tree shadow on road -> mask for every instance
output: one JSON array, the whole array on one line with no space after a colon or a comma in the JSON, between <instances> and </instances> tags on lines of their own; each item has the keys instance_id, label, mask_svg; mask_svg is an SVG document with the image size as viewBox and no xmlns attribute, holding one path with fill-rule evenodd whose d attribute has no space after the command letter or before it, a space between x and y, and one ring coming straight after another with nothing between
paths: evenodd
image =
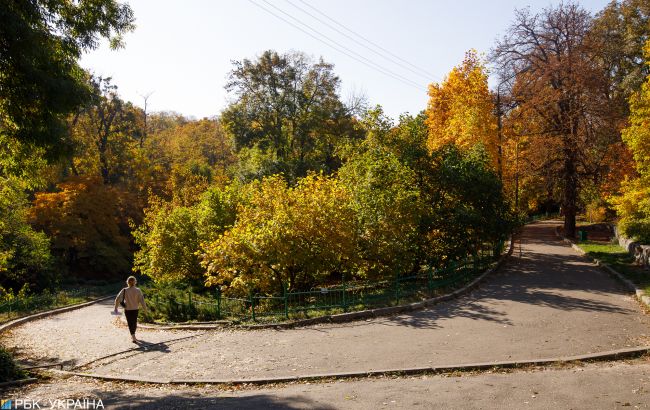
<instances>
[{"instance_id":1,"label":"tree shadow on road","mask_svg":"<svg viewBox=\"0 0 650 410\"><path fill-rule=\"evenodd\" d=\"M190 408L201 409L312 409L325 410L336 409L332 406L314 401L305 396L297 395L283 397L266 393L241 392L236 396L230 394L215 387L213 390L206 387L199 390L193 390L180 387L160 386L151 392L151 388L138 385L120 385L121 392L115 385L106 385L99 388L82 391L76 389L67 393L63 387L52 398L39 393L41 403L46 403L50 400L65 400L69 398L95 400L95 404L100 399L105 409L186 409ZM25 394L17 389L10 393L17 397Z\"/></svg>"},{"instance_id":2,"label":"tree shadow on road","mask_svg":"<svg viewBox=\"0 0 650 410\"><path fill-rule=\"evenodd\" d=\"M67 359L65 360L57 356L50 356L34 357L29 350L19 346L13 346L8 348L8 349L20 365L21 367L26 368L53 367L70 368L75 366L79 363L77 359Z\"/></svg>"},{"instance_id":3,"label":"tree shadow on road","mask_svg":"<svg viewBox=\"0 0 650 410\"><path fill-rule=\"evenodd\" d=\"M108 408L120 409L125 408L152 409L185 409L189 408L212 409L311 409L326 410L335 409L335 407L315 402L303 396L279 397L266 394L255 394L237 397L206 397L198 394L193 397L171 394L164 397L153 398L144 396L128 397L121 398L117 397L107 397Z\"/></svg>"},{"instance_id":4,"label":"tree shadow on road","mask_svg":"<svg viewBox=\"0 0 650 410\"><path fill-rule=\"evenodd\" d=\"M617 281L579 255L526 253L520 257L514 256L501 268L499 273L490 277L475 290L453 301L445 302L424 310L412 313L379 319L374 322L390 326L410 326L420 328L440 328L442 320L461 317L477 320L489 321L505 325L514 325L509 318L508 309L513 307L512 302L549 308L565 311L601 312L624 315L641 314L640 310L622 301L621 296L630 295Z\"/></svg>"}]
</instances>

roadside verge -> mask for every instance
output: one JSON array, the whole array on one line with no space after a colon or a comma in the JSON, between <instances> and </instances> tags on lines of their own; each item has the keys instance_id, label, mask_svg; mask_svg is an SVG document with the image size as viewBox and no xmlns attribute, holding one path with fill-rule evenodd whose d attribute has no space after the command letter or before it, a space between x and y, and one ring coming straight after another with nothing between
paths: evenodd
<instances>
[{"instance_id":1,"label":"roadside verge","mask_svg":"<svg viewBox=\"0 0 650 410\"><path fill-rule=\"evenodd\" d=\"M615 277L629 289L646 308L650 309L650 296L646 295L645 292L619 272L614 269L609 265L596 258L590 256L573 241L563 236L559 231L559 227L555 227L555 232L556 236L566 243L570 245L576 252L590 260L610 274Z\"/></svg>"}]
</instances>

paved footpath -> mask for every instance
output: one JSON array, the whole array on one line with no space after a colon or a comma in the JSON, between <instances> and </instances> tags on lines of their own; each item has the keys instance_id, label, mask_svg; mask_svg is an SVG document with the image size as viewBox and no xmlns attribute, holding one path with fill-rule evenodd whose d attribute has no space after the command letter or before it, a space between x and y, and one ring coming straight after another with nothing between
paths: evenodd
<instances>
[{"instance_id":1,"label":"paved footpath","mask_svg":"<svg viewBox=\"0 0 650 410\"><path fill-rule=\"evenodd\" d=\"M240 379L388 369L483 362L561 357L639 346L650 346L650 316L644 314L636 301L612 278L557 239L553 231L556 221L527 225L522 236L522 245L502 268L468 295L418 312L345 324L326 324L291 330L221 330L205 332L177 331L141 331L140 338L148 342L170 341L155 350L130 352L97 362L85 369L93 373L157 379ZM30 323L15 329L8 338L3 337L3 344L16 346L24 357L34 361L64 361L79 364L131 348L126 329L116 327L110 314L110 304L100 304Z\"/></svg>"}]
</instances>

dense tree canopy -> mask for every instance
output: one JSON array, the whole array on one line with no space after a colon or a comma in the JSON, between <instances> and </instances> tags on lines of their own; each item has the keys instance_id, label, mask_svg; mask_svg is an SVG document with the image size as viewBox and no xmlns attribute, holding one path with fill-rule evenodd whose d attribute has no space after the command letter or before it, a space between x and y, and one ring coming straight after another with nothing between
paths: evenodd
<instances>
[{"instance_id":1,"label":"dense tree canopy","mask_svg":"<svg viewBox=\"0 0 650 410\"><path fill-rule=\"evenodd\" d=\"M111 0L91 1L85 0L72 2L61 0L45 1L7 0L0 7L0 140L15 139L24 144L45 147L48 153L53 155L69 147L64 120L66 116L83 103L90 96L85 73L76 62L83 52L96 47L100 38L107 38L113 47L120 47L123 34L133 29L134 18L130 7ZM5 151L3 155L11 154Z\"/></svg>"}]
</instances>

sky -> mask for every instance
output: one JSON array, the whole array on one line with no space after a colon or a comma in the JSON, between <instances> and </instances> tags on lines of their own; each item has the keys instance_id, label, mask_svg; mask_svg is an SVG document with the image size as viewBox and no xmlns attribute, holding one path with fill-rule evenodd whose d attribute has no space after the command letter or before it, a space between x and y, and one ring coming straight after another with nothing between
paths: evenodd
<instances>
[{"instance_id":1,"label":"sky","mask_svg":"<svg viewBox=\"0 0 650 410\"><path fill-rule=\"evenodd\" d=\"M224 88L233 61L255 58L268 48L280 53L299 51L332 64L341 81L340 95L344 102L352 95L364 94L370 105L381 104L387 114L394 118L405 112L416 113L427 107L427 84L441 81L452 68L462 62L465 52L470 49L487 54L513 21L515 9L529 8L533 13L559 1L545 0L246 0L127 0L136 17L136 29L125 36L125 48L113 51L105 44L81 57L81 65L95 74L112 78L122 98L143 107L143 95L149 95L148 111L173 111L196 118L211 117L219 114L232 99ZM592 14L601 10L610 0L583 0L579 3Z\"/></svg>"}]
</instances>

